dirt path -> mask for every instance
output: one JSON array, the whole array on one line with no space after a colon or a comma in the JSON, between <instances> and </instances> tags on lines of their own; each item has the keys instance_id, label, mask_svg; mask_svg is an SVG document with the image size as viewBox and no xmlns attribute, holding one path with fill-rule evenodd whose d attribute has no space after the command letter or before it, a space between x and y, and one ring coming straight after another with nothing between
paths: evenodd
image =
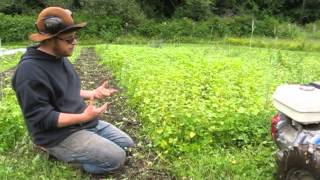
<instances>
[{"instance_id":1,"label":"dirt path","mask_svg":"<svg viewBox=\"0 0 320 180\"><path fill-rule=\"evenodd\" d=\"M131 150L128 154L127 161L124 167L120 170L107 176L108 178L121 179L176 179L160 168L154 168L160 166L156 156L148 146L149 142L139 131L142 127L140 121L136 119L136 113L126 104L126 99L121 92L107 99L108 102L112 102L112 105L107 113L102 118L128 133L133 139L135 141L136 147ZM80 56L75 63L75 67L81 79L82 89L94 89L104 80L108 80L110 86L118 88L114 79L113 79L111 71L104 68L98 64L98 58L93 48L83 48ZM92 179L97 179L97 177L92 177Z\"/></svg>"}]
</instances>

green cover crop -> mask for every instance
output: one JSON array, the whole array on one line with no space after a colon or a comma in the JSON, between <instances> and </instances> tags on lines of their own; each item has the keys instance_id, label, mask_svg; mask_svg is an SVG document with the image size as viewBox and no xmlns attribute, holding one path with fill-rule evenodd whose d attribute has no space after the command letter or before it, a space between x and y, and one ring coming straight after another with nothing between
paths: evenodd
<instances>
[{"instance_id":1,"label":"green cover crop","mask_svg":"<svg viewBox=\"0 0 320 180\"><path fill-rule=\"evenodd\" d=\"M159 48L144 46L108 45L110 46L101 45L96 48L102 59L102 63L113 70L122 87L126 88L131 105L135 107L144 123L144 130L152 140L155 146L163 153L174 156L186 152L196 152L203 148L216 147L241 147L245 145L256 145L270 140L269 133L270 119L274 112L271 96L276 87L283 83L298 83L314 81L320 76L320 70L315 68L320 66L318 60L319 54L315 53L292 52L266 49L210 45L184 45L180 46L170 45Z\"/></svg>"}]
</instances>

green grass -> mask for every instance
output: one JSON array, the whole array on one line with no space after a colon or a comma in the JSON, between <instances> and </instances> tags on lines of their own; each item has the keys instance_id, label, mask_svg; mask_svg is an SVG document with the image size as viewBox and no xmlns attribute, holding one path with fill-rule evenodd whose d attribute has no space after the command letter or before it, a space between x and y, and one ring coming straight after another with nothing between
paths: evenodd
<instances>
[{"instance_id":1,"label":"green grass","mask_svg":"<svg viewBox=\"0 0 320 180\"><path fill-rule=\"evenodd\" d=\"M0 135L0 139L2 139L1 143L0 144L0 153L5 152L6 152L14 147L17 142L20 141L23 135L25 130L23 118L18 105L15 95L14 91L7 84L7 87L1 90L0 101L0 115L1 113L0 122L0 127L2 127L2 129Z\"/></svg>"},{"instance_id":2,"label":"green grass","mask_svg":"<svg viewBox=\"0 0 320 180\"><path fill-rule=\"evenodd\" d=\"M304 83L317 80L320 75L320 69L314 68L320 66L319 58L320 54L316 52L311 52L280 50L276 47L270 48L262 48L239 46L234 46L221 42L205 44L168 44L155 42L142 45L97 45L97 51L102 57L102 63L113 70L116 77L122 87L126 89L130 105L136 109L145 126L140 130L152 139L154 148L163 162L178 178L207 179L273 179L275 164L273 157L275 149L270 136L270 119L274 112L271 101L271 95L277 85L284 83ZM0 179L89 179L88 175L82 174L65 163L54 160L48 160L46 155L35 150L26 132L22 116L16 101L13 91L8 88L5 92L5 99L0 100L0 126L2 127L0 149ZM74 63L80 52L82 46L77 48L70 60Z\"/></svg>"},{"instance_id":3,"label":"green grass","mask_svg":"<svg viewBox=\"0 0 320 180\"><path fill-rule=\"evenodd\" d=\"M320 50L320 39L306 36L303 36L292 39L283 39L264 37L253 37L250 44L250 38L228 37L224 37L212 39L201 38L187 37L181 37L173 39L165 40L166 39L150 38L128 34L129 35L118 36L113 39L109 40L98 38L93 37L89 39L79 39L77 44L82 44L79 46L94 46L98 44L105 44L106 42L114 44L120 44L143 45L152 45L175 44L212 44L227 45L248 46L257 47L279 49L285 50L304 51L314 51L316 52ZM17 48L21 48L35 44L30 41L24 41L22 42L11 42L4 45L1 47L10 49Z\"/></svg>"},{"instance_id":4,"label":"green grass","mask_svg":"<svg viewBox=\"0 0 320 180\"><path fill-rule=\"evenodd\" d=\"M319 52L320 50L320 40L318 39L303 39L305 38L291 40L293 39L281 39L261 38L257 38L257 37L250 40L250 38L225 38L224 41L225 44L236 45L244 46L259 47L265 48L280 49L284 50L303 51L312 51Z\"/></svg>"},{"instance_id":5,"label":"green grass","mask_svg":"<svg viewBox=\"0 0 320 180\"><path fill-rule=\"evenodd\" d=\"M19 52L13 55L9 55L1 56L0 59L0 72L6 71L7 70L16 66L20 59L20 58L23 53Z\"/></svg>"},{"instance_id":6,"label":"green grass","mask_svg":"<svg viewBox=\"0 0 320 180\"><path fill-rule=\"evenodd\" d=\"M273 145L270 135L270 120L275 111L272 105L271 96L277 86L284 83L305 83L318 80L320 69L314 68L320 66L319 58L320 54L315 52L291 51L266 48L245 47L216 44L162 44L162 46L144 45L117 45L97 46L97 51L102 58L101 63L112 69L121 86L126 89L130 105L136 109L144 124L143 131L151 139L156 150L164 162L168 163L173 172L180 177L191 177L195 179L201 179L207 177L217 178L242 179L272 178L274 169L273 154ZM233 158L237 162L233 165L228 162ZM251 159L246 158L253 155Z\"/></svg>"},{"instance_id":7,"label":"green grass","mask_svg":"<svg viewBox=\"0 0 320 180\"><path fill-rule=\"evenodd\" d=\"M200 153L194 153L188 154L177 159L172 163L172 171L179 177L185 177L202 180L204 179L211 180L211 179L224 180L252 179L257 180L272 180L275 169L275 163L273 154L274 150L271 144L254 147L249 147L229 149L222 149L204 150Z\"/></svg>"},{"instance_id":8,"label":"green grass","mask_svg":"<svg viewBox=\"0 0 320 180\"><path fill-rule=\"evenodd\" d=\"M76 47L71 57L69 57L69 59L71 63L75 63L77 59L80 55L82 47L83 46L76 46Z\"/></svg>"},{"instance_id":9,"label":"green grass","mask_svg":"<svg viewBox=\"0 0 320 180\"><path fill-rule=\"evenodd\" d=\"M67 180L72 179L89 179L88 175L80 173L79 170L73 168L69 165L60 161L52 159L48 159L48 156L36 150L27 135L28 134L24 134L23 137L15 147L8 152L0 154L0 179L36 179L63 179Z\"/></svg>"},{"instance_id":10,"label":"green grass","mask_svg":"<svg viewBox=\"0 0 320 180\"><path fill-rule=\"evenodd\" d=\"M147 45L156 45L160 46L166 44L205 44L233 45L240 46L246 46L257 47L277 49L285 50L302 51L310 51L319 52L320 48L320 38L315 38L301 37L293 39L283 39L263 37L253 37L251 41L250 38L228 37L213 39L205 39L188 37L172 39L168 40L152 38L141 37L137 36L128 35L126 36L121 36L116 38L112 40L112 44L116 44ZM100 45L104 41L98 40ZM86 42L91 42L89 41L83 41Z\"/></svg>"}]
</instances>

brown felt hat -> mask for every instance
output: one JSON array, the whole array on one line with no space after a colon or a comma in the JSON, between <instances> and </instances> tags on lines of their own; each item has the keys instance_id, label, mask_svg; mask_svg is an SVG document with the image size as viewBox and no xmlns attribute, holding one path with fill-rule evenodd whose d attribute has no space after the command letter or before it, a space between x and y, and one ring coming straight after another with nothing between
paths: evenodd
<instances>
[{"instance_id":1,"label":"brown felt hat","mask_svg":"<svg viewBox=\"0 0 320 180\"><path fill-rule=\"evenodd\" d=\"M29 38L33 41L40 42L54 37L60 34L60 33L74 31L78 30L86 26L86 22L75 24L72 17L72 13L70 10L61 8L59 7L49 7L44 9L43 9L38 16L37 20L35 24L36 27L38 31L38 33L31 34Z\"/></svg>"}]
</instances>

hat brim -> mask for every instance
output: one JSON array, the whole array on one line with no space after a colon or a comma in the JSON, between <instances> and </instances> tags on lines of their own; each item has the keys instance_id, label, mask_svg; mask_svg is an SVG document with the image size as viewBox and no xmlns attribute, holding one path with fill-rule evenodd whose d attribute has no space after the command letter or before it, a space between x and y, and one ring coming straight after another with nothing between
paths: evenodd
<instances>
[{"instance_id":1,"label":"hat brim","mask_svg":"<svg viewBox=\"0 0 320 180\"><path fill-rule=\"evenodd\" d=\"M36 33L32 34L29 36L30 40L37 42L39 42L50 39L62 33L66 32L70 32L77 31L86 26L87 24L88 23L85 22L81 23L69 26L61 30L55 34L46 34Z\"/></svg>"}]
</instances>

